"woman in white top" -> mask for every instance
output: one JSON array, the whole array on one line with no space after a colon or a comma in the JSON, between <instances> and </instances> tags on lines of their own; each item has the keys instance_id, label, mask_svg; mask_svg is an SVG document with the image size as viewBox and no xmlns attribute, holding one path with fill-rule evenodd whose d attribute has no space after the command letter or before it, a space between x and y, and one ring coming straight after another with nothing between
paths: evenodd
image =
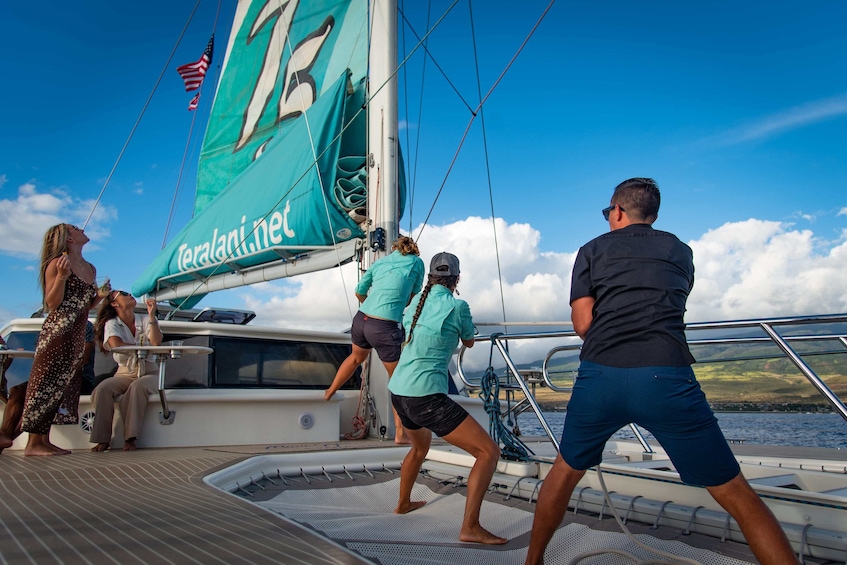
<instances>
[{"instance_id":1,"label":"woman in white top","mask_svg":"<svg viewBox=\"0 0 847 565\"><path fill-rule=\"evenodd\" d=\"M115 401L121 394L120 409L124 426L124 450L133 450L142 425L149 395L158 392L158 364L149 357L140 362L134 353L116 353L112 356L119 366L115 375L103 381L94 388L91 398L95 416L89 441L96 444L91 451L100 452L110 448ZM110 292L108 301L104 301L99 310L95 325L95 338L104 354L115 347L145 343L159 346L163 340L156 316L156 304L154 300L146 300L148 315L144 316L134 314L137 302L130 293L120 290ZM143 367L139 368L139 363L144 363Z\"/></svg>"}]
</instances>

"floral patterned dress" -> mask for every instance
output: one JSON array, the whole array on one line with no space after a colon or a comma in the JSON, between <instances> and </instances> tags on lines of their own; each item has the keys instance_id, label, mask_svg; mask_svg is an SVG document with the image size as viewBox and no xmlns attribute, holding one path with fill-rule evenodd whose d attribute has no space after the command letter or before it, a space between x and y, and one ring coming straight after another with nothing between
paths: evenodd
<instances>
[{"instance_id":1,"label":"floral patterned dress","mask_svg":"<svg viewBox=\"0 0 847 565\"><path fill-rule=\"evenodd\" d=\"M22 424L22 431L38 434L48 434L65 391L84 353L85 331L88 309L97 292L96 284L88 284L71 272L66 283L64 297L60 305L48 315L43 324L38 340L25 400Z\"/></svg>"}]
</instances>

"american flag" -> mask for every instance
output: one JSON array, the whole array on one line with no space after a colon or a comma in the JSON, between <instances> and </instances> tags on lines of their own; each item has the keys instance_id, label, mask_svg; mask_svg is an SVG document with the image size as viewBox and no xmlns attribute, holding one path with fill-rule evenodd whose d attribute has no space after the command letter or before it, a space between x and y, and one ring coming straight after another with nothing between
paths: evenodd
<instances>
[{"instance_id":1,"label":"american flag","mask_svg":"<svg viewBox=\"0 0 847 565\"><path fill-rule=\"evenodd\" d=\"M214 43L214 36L212 35L204 52L200 59L196 62L183 65L176 69L185 82L186 91L190 91L198 89L201 85L212 59Z\"/></svg>"},{"instance_id":2,"label":"american flag","mask_svg":"<svg viewBox=\"0 0 847 565\"><path fill-rule=\"evenodd\" d=\"M190 102L188 108L189 112L197 109L199 102L200 97L200 93L198 92Z\"/></svg>"}]
</instances>

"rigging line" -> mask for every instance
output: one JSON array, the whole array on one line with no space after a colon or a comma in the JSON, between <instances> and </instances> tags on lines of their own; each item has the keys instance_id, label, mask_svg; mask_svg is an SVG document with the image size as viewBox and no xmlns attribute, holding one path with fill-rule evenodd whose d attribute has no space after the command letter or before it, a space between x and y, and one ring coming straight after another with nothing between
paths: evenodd
<instances>
[{"instance_id":1,"label":"rigging line","mask_svg":"<svg viewBox=\"0 0 847 565\"><path fill-rule=\"evenodd\" d=\"M294 71L294 76L296 81L305 124L308 134L311 151L314 159L314 168L317 176L326 216L327 224L335 251L337 261L341 264L341 258L338 249L338 244L335 231L329 209L324 181L318 166L318 158L310 123L307 112L306 102L304 98L299 77L299 72ZM339 267L338 272L341 280L343 292L348 308L348 312L352 312L350 299L345 278L343 273ZM290 60L294 60L294 55L289 33L286 33L285 42L288 47ZM346 80L350 81L349 73Z\"/></svg>"},{"instance_id":2,"label":"rigging line","mask_svg":"<svg viewBox=\"0 0 847 565\"><path fill-rule=\"evenodd\" d=\"M196 110L193 114L184 150L184 152L177 178L173 197L162 241L162 249L165 248L170 228L173 218L178 197L180 185L192 140L193 131L197 116ZM198 94L202 92L202 84L200 90Z\"/></svg>"},{"instance_id":3,"label":"rigging line","mask_svg":"<svg viewBox=\"0 0 847 565\"><path fill-rule=\"evenodd\" d=\"M411 31L418 40L420 45L436 67L439 70L446 81L456 94L459 99L466 107L470 112L474 112L473 108L465 99L450 79L445 71L440 66L431 52L429 52L426 46L426 39L432 31L428 32L423 41L417 34L411 24L406 18L404 14L400 12L401 16L408 26Z\"/></svg>"},{"instance_id":4,"label":"rigging line","mask_svg":"<svg viewBox=\"0 0 847 565\"><path fill-rule=\"evenodd\" d=\"M175 211L182 177L184 171L190 148L195 124L197 119L198 112L195 111L192 118L183 155L178 174L177 180L175 185L174 194L165 229L162 242L162 250L166 245L167 239ZM221 8L221 0L219 0L217 6L215 17L213 23L213 35L217 28L217 24ZM197 96L201 96L206 81L202 81ZM216 65L219 70L221 65ZM220 79L220 71L217 78Z\"/></svg>"},{"instance_id":5,"label":"rigging line","mask_svg":"<svg viewBox=\"0 0 847 565\"><path fill-rule=\"evenodd\" d=\"M410 52L397 66L394 71L386 80L386 81L375 90L372 95L367 98L364 105L367 106L374 97L394 78L401 68L405 67L409 60L414 54L418 48L422 47L422 42L426 41L428 38L443 21L449 13L455 7L459 0L454 0L452 4L445 11L433 26Z\"/></svg>"},{"instance_id":6,"label":"rigging line","mask_svg":"<svg viewBox=\"0 0 847 565\"><path fill-rule=\"evenodd\" d=\"M409 232L411 235L413 228L413 216L414 190L416 186L418 167L418 159L420 155L420 141L422 125L423 94L425 87L427 57L424 57L422 65L421 78L420 94L418 112L418 126L416 131L415 150L415 155L412 181L410 182L411 188L409 211ZM428 4L426 28L429 29L431 21L431 13L432 3L431 0ZM411 156L411 148L410 150L410 158Z\"/></svg>"},{"instance_id":7,"label":"rigging line","mask_svg":"<svg viewBox=\"0 0 847 565\"><path fill-rule=\"evenodd\" d=\"M480 102L475 112L473 112L460 141L455 153L424 222L418 235L419 240L433 212L439 197L443 190L447 180L457 160L459 154L467 138L471 126L475 120L478 113L514 63L553 5L556 0L550 0L550 2L506 66L485 95Z\"/></svg>"},{"instance_id":8,"label":"rigging line","mask_svg":"<svg viewBox=\"0 0 847 565\"><path fill-rule=\"evenodd\" d=\"M502 311L504 324L506 320L506 314L501 263L500 258L496 222L490 164L484 115L484 110L480 107L480 116L485 163L492 220L492 225L495 248L495 255L497 263L498 278ZM478 97L482 95L480 78L478 52L475 34L474 21L472 7L472 0L468 0L468 4L470 16L470 26L474 57L475 68L477 83L477 91ZM508 326L504 326L507 332Z\"/></svg>"},{"instance_id":9,"label":"rigging line","mask_svg":"<svg viewBox=\"0 0 847 565\"><path fill-rule=\"evenodd\" d=\"M411 143L409 137L409 103L408 72L404 67L402 74L403 80L403 89L405 101L404 107L406 128L404 133L406 141L407 154L411 157ZM412 215L414 196L414 186L413 181L408 184L409 196L409 216L410 232L412 223L411 219ZM405 55L406 42L405 39L405 27L400 25L399 34L401 38L400 43L402 47L404 57ZM410 162L410 178L415 179L414 168ZM402 11L404 4L403 0L400 0L400 10Z\"/></svg>"},{"instance_id":10,"label":"rigging line","mask_svg":"<svg viewBox=\"0 0 847 565\"><path fill-rule=\"evenodd\" d=\"M82 229L86 227L93 215L113 175L127 148L161 81L182 39L200 4L201 0L197 0L195 5L161 72L138 117L118 156L118 157L106 179L102 188L96 199L88 216L83 224Z\"/></svg>"}]
</instances>

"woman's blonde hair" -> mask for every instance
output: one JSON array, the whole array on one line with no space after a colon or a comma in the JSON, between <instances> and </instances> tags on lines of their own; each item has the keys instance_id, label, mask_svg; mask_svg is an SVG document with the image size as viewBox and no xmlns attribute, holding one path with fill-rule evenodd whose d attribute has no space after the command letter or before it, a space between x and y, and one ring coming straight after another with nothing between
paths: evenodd
<instances>
[{"instance_id":1,"label":"woman's blonde hair","mask_svg":"<svg viewBox=\"0 0 847 565\"><path fill-rule=\"evenodd\" d=\"M407 236L399 236L394 242L391 249L400 251L402 255L406 255L411 254L419 256L420 252L418 246L412 238Z\"/></svg>"},{"instance_id":2,"label":"woman's blonde hair","mask_svg":"<svg viewBox=\"0 0 847 565\"><path fill-rule=\"evenodd\" d=\"M68 240L70 233L70 228L68 224L61 223L51 227L47 231L44 236L41 253L41 261L39 277L39 282L43 297L46 296L46 281L45 279L47 267L52 260L60 256L68 250Z\"/></svg>"}]
</instances>

